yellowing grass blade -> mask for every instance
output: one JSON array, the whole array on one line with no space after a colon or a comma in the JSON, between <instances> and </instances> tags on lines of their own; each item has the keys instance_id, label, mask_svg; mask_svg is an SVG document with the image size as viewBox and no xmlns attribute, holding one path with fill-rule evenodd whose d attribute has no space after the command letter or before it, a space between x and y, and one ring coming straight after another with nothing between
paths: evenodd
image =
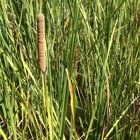
<instances>
[{"instance_id":1,"label":"yellowing grass blade","mask_svg":"<svg viewBox=\"0 0 140 140\"><path fill-rule=\"evenodd\" d=\"M27 74L26 71L27 71L30 76L35 84L36 85L37 85L36 81L33 75L28 66L24 60L22 52L20 52L21 60L24 68L25 74Z\"/></svg>"},{"instance_id":2,"label":"yellowing grass blade","mask_svg":"<svg viewBox=\"0 0 140 140\"><path fill-rule=\"evenodd\" d=\"M0 127L0 133L4 139L4 140L8 140L6 136L6 135Z\"/></svg>"}]
</instances>

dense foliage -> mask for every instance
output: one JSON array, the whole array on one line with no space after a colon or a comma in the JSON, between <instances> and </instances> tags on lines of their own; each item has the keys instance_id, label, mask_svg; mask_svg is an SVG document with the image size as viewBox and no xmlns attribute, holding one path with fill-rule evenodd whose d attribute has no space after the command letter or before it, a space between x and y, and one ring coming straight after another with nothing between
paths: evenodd
<instances>
[{"instance_id":1,"label":"dense foliage","mask_svg":"<svg viewBox=\"0 0 140 140\"><path fill-rule=\"evenodd\" d=\"M80 140L139 140L140 138L140 100L139 96L140 82L140 18L140 0L39 0L0 0L0 138L15 140L19 139L23 140L27 139L42 140L46 139L51 140L61 139ZM37 17L39 13L44 13L45 19L46 58L46 73L42 73L38 70L37 45Z\"/></svg>"}]
</instances>

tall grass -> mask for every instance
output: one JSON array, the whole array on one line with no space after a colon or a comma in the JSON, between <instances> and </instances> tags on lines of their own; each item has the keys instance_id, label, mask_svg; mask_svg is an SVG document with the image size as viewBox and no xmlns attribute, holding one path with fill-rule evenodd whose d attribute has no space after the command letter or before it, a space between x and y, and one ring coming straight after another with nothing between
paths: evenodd
<instances>
[{"instance_id":1,"label":"tall grass","mask_svg":"<svg viewBox=\"0 0 140 140\"><path fill-rule=\"evenodd\" d=\"M140 118L139 120L140 111L139 107L140 103L139 93L140 83L140 66L139 31L140 1L124 0L108 1L98 0L94 1L90 0L56 0L50 1L44 0L40 1L26 0L19 0L15 1L7 0L0 0L0 91L0 138L7 139L21 140L30 139L38 140L43 139L54 140L56 139L61 140L65 139L76 140L118 140L122 139L139 140L140 136ZM41 73L38 67L37 32L37 16L43 13L45 20L45 38L46 46L45 59L46 71Z\"/></svg>"}]
</instances>

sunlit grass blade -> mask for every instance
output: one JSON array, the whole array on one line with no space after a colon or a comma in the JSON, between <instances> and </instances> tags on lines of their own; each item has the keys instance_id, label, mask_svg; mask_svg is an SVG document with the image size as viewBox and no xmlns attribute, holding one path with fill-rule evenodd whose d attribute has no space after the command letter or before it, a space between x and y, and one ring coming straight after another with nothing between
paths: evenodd
<instances>
[{"instance_id":1,"label":"sunlit grass blade","mask_svg":"<svg viewBox=\"0 0 140 140\"><path fill-rule=\"evenodd\" d=\"M6 135L2 129L0 127L0 133L4 139L4 140L8 140L8 137L7 139Z\"/></svg>"}]
</instances>

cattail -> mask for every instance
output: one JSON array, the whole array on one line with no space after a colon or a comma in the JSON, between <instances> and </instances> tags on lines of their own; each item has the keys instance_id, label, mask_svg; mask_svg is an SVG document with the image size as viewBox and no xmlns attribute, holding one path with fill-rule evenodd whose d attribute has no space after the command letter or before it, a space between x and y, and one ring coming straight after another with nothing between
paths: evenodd
<instances>
[{"instance_id":1,"label":"cattail","mask_svg":"<svg viewBox=\"0 0 140 140\"><path fill-rule=\"evenodd\" d=\"M45 66L46 68L45 61L45 28L44 24L45 26L44 21L44 15L43 14L39 14L37 18L37 39L38 53L38 64L40 71L45 72Z\"/></svg>"}]
</instances>

